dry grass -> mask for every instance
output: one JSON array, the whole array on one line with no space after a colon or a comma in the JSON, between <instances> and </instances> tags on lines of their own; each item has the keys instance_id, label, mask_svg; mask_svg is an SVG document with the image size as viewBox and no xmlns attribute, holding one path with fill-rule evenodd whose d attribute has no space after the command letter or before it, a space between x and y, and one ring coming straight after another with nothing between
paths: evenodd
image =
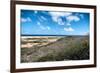
<instances>
[{"instance_id":1,"label":"dry grass","mask_svg":"<svg viewBox=\"0 0 100 73\"><path fill-rule=\"evenodd\" d=\"M41 46L35 46L37 45L30 47L32 48L26 49L28 48L22 48L21 51L21 62L37 62L52 61L56 61L71 60L82 60L89 59L89 36L68 36L70 37L59 38L57 41L51 42L45 45Z\"/></svg>"}]
</instances>

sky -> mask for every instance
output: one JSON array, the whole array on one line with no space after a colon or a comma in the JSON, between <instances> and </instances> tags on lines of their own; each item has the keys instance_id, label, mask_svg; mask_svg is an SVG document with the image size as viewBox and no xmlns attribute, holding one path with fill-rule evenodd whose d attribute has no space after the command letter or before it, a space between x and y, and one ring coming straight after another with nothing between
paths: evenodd
<instances>
[{"instance_id":1,"label":"sky","mask_svg":"<svg viewBox=\"0 0 100 73\"><path fill-rule=\"evenodd\" d=\"M30 10L21 10L21 16L20 14L21 19L20 17L21 21L20 19L21 25L21 35L84 35L89 34L89 28L90 18L90 14L88 13L73 12L55 11L46 11Z\"/></svg>"}]
</instances>

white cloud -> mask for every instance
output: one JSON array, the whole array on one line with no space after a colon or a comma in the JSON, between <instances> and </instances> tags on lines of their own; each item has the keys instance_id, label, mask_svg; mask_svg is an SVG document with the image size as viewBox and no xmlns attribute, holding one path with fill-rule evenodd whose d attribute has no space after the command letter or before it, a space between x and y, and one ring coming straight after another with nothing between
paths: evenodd
<instances>
[{"instance_id":1,"label":"white cloud","mask_svg":"<svg viewBox=\"0 0 100 73\"><path fill-rule=\"evenodd\" d=\"M48 26L42 26L41 24L40 28L44 30L49 30L52 29Z\"/></svg>"},{"instance_id":2,"label":"white cloud","mask_svg":"<svg viewBox=\"0 0 100 73\"><path fill-rule=\"evenodd\" d=\"M70 23L65 24L68 26L69 26L72 24Z\"/></svg>"},{"instance_id":3,"label":"white cloud","mask_svg":"<svg viewBox=\"0 0 100 73\"><path fill-rule=\"evenodd\" d=\"M65 31L69 32L73 32L74 30L74 29L70 27L68 28L64 28Z\"/></svg>"},{"instance_id":4,"label":"white cloud","mask_svg":"<svg viewBox=\"0 0 100 73\"><path fill-rule=\"evenodd\" d=\"M45 27L44 26L40 26L41 29L45 30Z\"/></svg>"},{"instance_id":5,"label":"white cloud","mask_svg":"<svg viewBox=\"0 0 100 73\"><path fill-rule=\"evenodd\" d=\"M52 29L48 26L44 26L39 22L37 22L37 25L43 30L49 30Z\"/></svg>"},{"instance_id":6,"label":"white cloud","mask_svg":"<svg viewBox=\"0 0 100 73\"><path fill-rule=\"evenodd\" d=\"M42 26L40 22L37 22L37 26L38 24L40 28L44 30L45 28L46 27Z\"/></svg>"},{"instance_id":7,"label":"white cloud","mask_svg":"<svg viewBox=\"0 0 100 73\"><path fill-rule=\"evenodd\" d=\"M48 20L43 16L39 17L43 20Z\"/></svg>"},{"instance_id":8,"label":"white cloud","mask_svg":"<svg viewBox=\"0 0 100 73\"><path fill-rule=\"evenodd\" d=\"M84 16L83 14L82 14L79 15L83 20Z\"/></svg>"},{"instance_id":9,"label":"white cloud","mask_svg":"<svg viewBox=\"0 0 100 73\"><path fill-rule=\"evenodd\" d=\"M64 25L64 24L63 20L59 17L53 16L52 18L54 22L58 23L60 25Z\"/></svg>"},{"instance_id":10,"label":"white cloud","mask_svg":"<svg viewBox=\"0 0 100 73\"><path fill-rule=\"evenodd\" d=\"M52 20L55 22L58 22L58 18L60 18L56 16L52 16Z\"/></svg>"},{"instance_id":11,"label":"white cloud","mask_svg":"<svg viewBox=\"0 0 100 73\"><path fill-rule=\"evenodd\" d=\"M60 25L64 25L64 23L62 19L60 18L56 19L58 20L58 24Z\"/></svg>"},{"instance_id":12,"label":"white cloud","mask_svg":"<svg viewBox=\"0 0 100 73\"><path fill-rule=\"evenodd\" d=\"M26 22L26 19L25 18L21 18L21 22Z\"/></svg>"},{"instance_id":13,"label":"white cloud","mask_svg":"<svg viewBox=\"0 0 100 73\"><path fill-rule=\"evenodd\" d=\"M59 17L62 16L68 16L72 14L71 12L49 12L50 15L53 16Z\"/></svg>"},{"instance_id":14,"label":"white cloud","mask_svg":"<svg viewBox=\"0 0 100 73\"><path fill-rule=\"evenodd\" d=\"M79 14L76 14L76 15L70 15L66 17L67 23L66 24L67 26L71 26L71 23L73 21L77 22L80 21L80 19L81 17L78 17L79 16ZM83 17L83 16L82 17Z\"/></svg>"},{"instance_id":15,"label":"white cloud","mask_svg":"<svg viewBox=\"0 0 100 73\"><path fill-rule=\"evenodd\" d=\"M51 29L49 26L45 27L49 30Z\"/></svg>"},{"instance_id":16,"label":"white cloud","mask_svg":"<svg viewBox=\"0 0 100 73\"><path fill-rule=\"evenodd\" d=\"M40 22L37 22L37 25L41 25Z\"/></svg>"},{"instance_id":17,"label":"white cloud","mask_svg":"<svg viewBox=\"0 0 100 73\"><path fill-rule=\"evenodd\" d=\"M80 20L80 18L83 18L83 15L78 15L80 14L74 15L70 12L49 12L49 13L51 16L53 21L59 24L60 25L66 25L70 26L72 21L75 21L76 22ZM61 17L66 17L67 22L65 23L62 19ZM79 16L79 17L78 18L78 16Z\"/></svg>"},{"instance_id":18,"label":"white cloud","mask_svg":"<svg viewBox=\"0 0 100 73\"><path fill-rule=\"evenodd\" d=\"M41 22L43 22L43 18L42 20L39 16L38 20Z\"/></svg>"},{"instance_id":19,"label":"white cloud","mask_svg":"<svg viewBox=\"0 0 100 73\"><path fill-rule=\"evenodd\" d=\"M44 16L39 16L38 18L40 22L43 22L47 20Z\"/></svg>"},{"instance_id":20,"label":"white cloud","mask_svg":"<svg viewBox=\"0 0 100 73\"><path fill-rule=\"evenodd\" d=\"M81 19L77 16L72 15L65 18L70 22L73 21L79 21Z\"/></svg>"},{"instance_id":21,"label":"white cloud","mask_svg":"<svg viewBox=\"0 0 100 73\"><path fill-rule=\"evenodd\" d=\"M59 24L60 25L66 25L70 26L72 21L75 21L76 22L80 20L80 18L76 15L72 15L72 13L70 12L49 12L49 13L51 16L53 21ZM62 19L61 17L66 17L67 22L65 23ZM79 17L84 17L82 15Z\"/></svg>"},{"instance_id":22,"label":"white cloud","mask_svg":"<svg viewBox=\"0 0 100 73\"><path fill-rule=\"evenodd\" d=\"M51 16L53 21L59 24L60 25L64 25L65 24L62 19L61 17L63 17L71 15L73 13L67 12L49 12L49 13Z\"/></svg>"},{"instance_id":23,"label":"white cloud","mask_svg":"<svg viewBox=\"0 0 100 73\"><path fill-rule=\"evenodd\" d=\"M32 21L30 17L26 17L28 18L21 18L21 22L31 22Z\"/></svg>"},{"instance_id":24,"label":"white cloud","mask_svg":"<svg viewBox=\"0 0 100 73\"><path fill-rule=\"evenodd\" d=\"M34 13L37 14L39 12L35 10Z\"/></svg>"},{"instance_id":25,"label":"white cloud","mask_svg":"<svg viewBox=\"0 0 100 73\"><path fill-rule=\"evenodd\" d=\"M75 16L79 16L81 20L82 19L84 18L84 14L82 14L76 13Z\"/></svg>"}]
</instances>

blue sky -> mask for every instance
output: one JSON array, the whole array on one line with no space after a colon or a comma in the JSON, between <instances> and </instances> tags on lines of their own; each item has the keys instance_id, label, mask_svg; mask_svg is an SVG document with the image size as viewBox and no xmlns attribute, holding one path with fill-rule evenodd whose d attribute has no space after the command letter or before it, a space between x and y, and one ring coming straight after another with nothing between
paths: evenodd
<instances>
[{"instance_id":1,"label":"blue sky","mask_svg":"<svg viewBox=\"0 0 100 73\"><path fill-rule=\"evenodd\" d=\"M64 12L59 11L55 12L57 11L45 11L29 10L21 10L21 35L85 35L89 33L89 25L90 17L89 13L85 13L73 12L66 12L62 11Z\"/></svg>"}]
</instances>

